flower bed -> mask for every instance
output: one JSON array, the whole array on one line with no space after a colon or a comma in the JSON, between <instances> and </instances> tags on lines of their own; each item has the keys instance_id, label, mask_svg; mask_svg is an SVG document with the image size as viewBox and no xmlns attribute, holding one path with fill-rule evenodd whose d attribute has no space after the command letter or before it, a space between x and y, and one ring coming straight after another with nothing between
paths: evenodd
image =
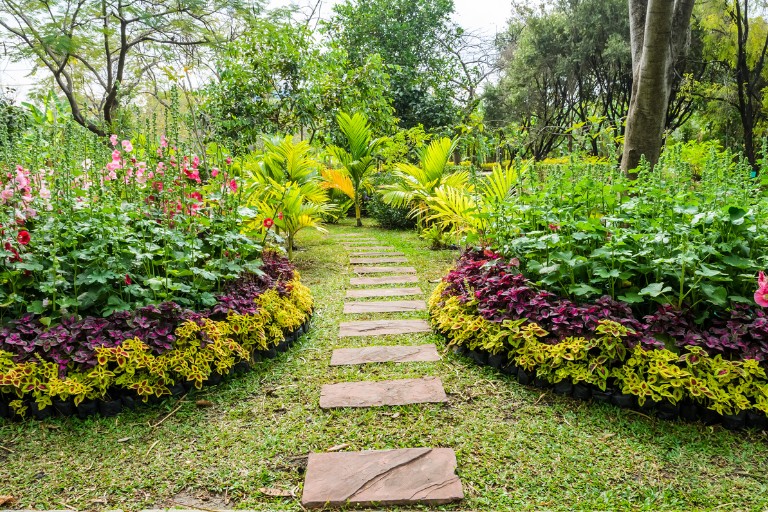
<instances>
[{"instance_id":1,"label":"flower bed","mask_svg":"<svg viewBox=\"0 0 768 512\"><path fill-rule=\"evenodd\" d=\"M723 420L726 426L735 428L747 424L765 428L768 409L768 379L764 367L765 343L760 327L766 322L762 310L745 307L735 309L725 324L732 334L733 347L691 343L698 338L688 335L701 327L692 322L680 324L680 316L662 305L656 314L637 319L627 304L603 297L592 302L576 303L535 287L519 273L517 260L505 260L490 251L466 253L438 287L430 300L430 313L434 328L478 362L489 363L518 378L520 382L554 387L557 392L583 398L591 397L627 407L636 407L664 418ZM670 337L664 340L660 333L668 333Z\"/></svg>"},{"instance_id":2,"label":"flower bed","mask_svg":"<svg viewBox=\"0 0 768 512\"><path fill-rule=\"evenodd\" d=\"M105 318L92 317L66 319L50 330L40 323L40 316L28 315L0 331L0 416L23 416L28 412L38 418L44 418L54 412L84 416L97 410L108 415L118 412L123 405L131 405L136 401L182 393L186 389L220 381L221 377L262 357L274 357L276 350L283 350L305 330L312 311L311 294L288 261L281 257L267 254L260 273L248 273L229 283L215 306L196 312L170 302L143 307L131 312L117 312Z\"/></svg>"}]
</instances>

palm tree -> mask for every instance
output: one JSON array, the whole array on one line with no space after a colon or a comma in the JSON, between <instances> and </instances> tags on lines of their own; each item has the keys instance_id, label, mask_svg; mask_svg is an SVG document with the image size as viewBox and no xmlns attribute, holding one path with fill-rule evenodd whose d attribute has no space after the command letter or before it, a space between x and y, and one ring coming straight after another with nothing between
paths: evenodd
<instances>
[{"instance_id":1,"label":"palm tree","mask_svg":"<svg viewBox=\"0 0 768 512\"><path fill-rule=\"evenodd\" d=\"M325 233L321 223L323 215L332 212L334 207L328 203L328 194L321 184L321 177L318 171L320 165L311 155L311 146L305 141L294 143L291 135L284 138L264 139L265 152L255 166L245 166L250 181L246 188L250 194L249 202L261 212L250 226L260 231L265 225L265 220L270 219L277 231L286 233L286 249L290 259L293 255L295 235L302 229L312 227Z\"/></svg>"},{"instance_id":2,"label":"palm tree","mask_svg":"<svg viewBox=\"0 0 768 512\"><path fill-rule=\"evenodd\" d=\"M374 167L378 149L386 139L382 138L373 139L371 127L366 116L360 113L356 113L352 116L343 112L338 114L337 121L347 143L345 148L333 145L329 146L326 150L342 165L342 169L334 169L326 171L323 175L326 180L326 187L337 189L349 196L354 202L357 226L362 227L361 214L362 191L370 186L368 178Z\"/></svg>"},{"instance_id":3,"label":"palm tree","mask_svg":"<svg viewBox=\"0 0 768 512\"><path fill-rule=\"evenodd\" d=\"M469 172L463 171L448 173L448 163L459 140L445 137L433 141L421 151L419 166L408 163L401 163L396 165L393 175L397 178L395 183L382 186L383 193L382 201L395 207L411 207L410 215L417 218L421 226L427 220L428 204L429 198L434 197L437 190L444 186L462 190L470 188L469 179Z\"/></svg>"}]
</instances>

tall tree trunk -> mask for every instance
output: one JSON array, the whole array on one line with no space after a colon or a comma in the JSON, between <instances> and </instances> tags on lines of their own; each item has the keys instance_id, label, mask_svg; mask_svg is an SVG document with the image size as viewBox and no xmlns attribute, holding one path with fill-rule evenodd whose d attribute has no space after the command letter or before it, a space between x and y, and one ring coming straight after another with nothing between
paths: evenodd
<instances>
[{"instance_id":1,"label":"tall tree trunk","mask_svg":"<svg viewBox=\"0 0 768 512\"><path fill-rule=\"evenodd\" d=\"M690 34L690 21L694 0L629 0L631 46L633 67L633 86L626 126L625 140L621 166L631 179L636 177L635 171L643 156L653 165L658 161L666 119L666 114L674 78L673 66L687 53Z\"/></svg>"}]
</instances>

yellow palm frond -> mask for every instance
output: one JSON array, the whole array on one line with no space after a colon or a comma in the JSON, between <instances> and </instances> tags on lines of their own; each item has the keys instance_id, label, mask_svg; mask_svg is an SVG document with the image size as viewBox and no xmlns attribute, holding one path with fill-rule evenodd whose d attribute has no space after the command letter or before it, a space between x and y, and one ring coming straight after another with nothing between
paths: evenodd
<instances>
[{"instance_id":1,"label":"yellow palm frond","mask_svg":"<svg viewBox=\"0 0 768 512\"><path fill-rule=\"evenodd\" d=\"M324 182L322 182L322 186L327 189L334 189L338 190L354 201L355 197L355 190L354 185L349 175L345 170L335 169L326 169L321 172Z\"/></svg>"}]
</instances>

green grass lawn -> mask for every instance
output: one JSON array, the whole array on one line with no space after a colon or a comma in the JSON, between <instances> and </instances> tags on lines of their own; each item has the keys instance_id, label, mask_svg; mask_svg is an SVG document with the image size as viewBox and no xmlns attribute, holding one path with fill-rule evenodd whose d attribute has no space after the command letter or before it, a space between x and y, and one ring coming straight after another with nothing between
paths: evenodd
<instances>
[{"instance_id":1,"label":"green grass lawn","mask_svg":"<svg viewBox=\"0 0 768 512\"><path fill-rule=\"evenodd\" d=\"M765 434L727 432L720 427L664 422L605 405L579 402L524 386L448 351L441 362L373 365L335 368L328 367L332 348L371 345L371 340L337 338L345 291L350 275L346 253L335 237L305 232L297 240L301 250L295 255L303 280L313 291L317 307L312 331L287 353L257 366L256 371L188 396L180 405L176 399L111 418L0 424L0 495L14 495L17 508L136 509L153 507L244 508L259 510L298 510L307 453L346 443L349 450L419 447L454 447L467 500L445 510L606 510L610 509L685 510L692 509L759 510L768 508L768 441ZM322 384L344 381L431 376L441 377L449 397L448 405L422 405L391 408L321 411L318 404ZM403 252L417 269L425 298L456 257L456 251L431 252L414 234L367 228L358 231L348 220L341 226L330 226L331 235L343 232L363 232ZM436 343L444 353L444 341L434 334L382 337L380 344ZM212 401L213 407L197 408L195 400ZM355 315L354 319L393 317L385 315ZM153 426L179 405L178 411L157 426ZM395 316L426 317L426 313Z\"/></svg>"}]
</instances>

